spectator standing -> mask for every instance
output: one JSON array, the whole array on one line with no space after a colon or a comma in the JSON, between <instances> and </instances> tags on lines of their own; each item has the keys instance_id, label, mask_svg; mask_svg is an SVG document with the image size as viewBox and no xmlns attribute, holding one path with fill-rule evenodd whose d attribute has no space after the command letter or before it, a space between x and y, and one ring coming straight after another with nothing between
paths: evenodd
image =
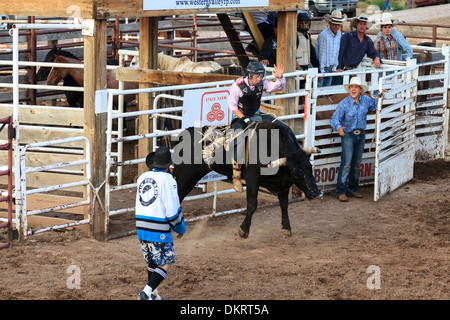
<instances>
[{"instance_id":1,"label":"spectator standing","mask_svg":"<svg viewBox=\"0 0 450 320\"><path fill-rule=\"evenodd\" d=\"M367 53L368 57L373 59L373 64L375 68L380 68L381 62L380 54L375 49L373 41L366 34L366 30L371 27L371 22L366 14L362 14L357 18L353 19L352 24L356 30L347 32L341 37L339 56L339 63L337 71L344 71L353 69L357 67Z\"/></svg>"},{"instance_id":2,"label":"spectator standing","mask_svg":"<svg viewBox=\"0 0 450 320\"><path fill-rule=\"evenodd\" d=\"M374 42L375 44L375 48L380 54L383 59L393 60L397 60L398 56L398 44L395 38L391 34L393 28L393 24L390 18L387 18L382 19L380 24L381 32L377 36Z\"/></svg>"},{"instance_id":3,"label":"spectator standing","mask_svg":"<svg viewBox=\"0 0 450 320\"><path fill-rule=\"evenodd\" d=\"M306 70L311 67L319 67L319 62L317 58L316 53L311 41L311 37L309 31L311 24L311 20L307 12L300 11L297 16L297 39L296 62L296 70Z\"/></svg>"},{"instance_id":4,"label":"spectator standing","mask_svg":"<svg viewBox=\"0 0 450 320\"><path fill-rule=\"evenodd\" d=\"M274 25L269 22L269 13L267 12L254 12L252 13L258 28L260 31L264 39L265 40L271 36L273 35L273 26Z\"/></svg>"},{"instance_id":5,"label":"spectator standing","mask_svg":"<svg viewBox=\"0 0 450 320\"><path fill-rule=\"evenodd\" d=\"M388 11L391 11L390 2L390 0L384 0L383 3L382 11L384 12L387 8Z\"/></svg>"},{"instance_id":6,"label":"spectator standing","mask_svg":"<svg viewBox=\"0 0 450 320\"><path fill-rule=\"evenodd\" d=\"M389 19L391 20L393 24L392 23L393 29L392 27L391 35L396 39L398 46L398 55L397 60L401 61L405 61L409 58L413 59L413 52L412 48L403 35L398 31L395 28L398 22L398 19L392 16L392 14L388 12L382 14L382 16L381 20L385 19Z\"/></svg>"},{"instance_id":7,"label":"spectator standing","mask_svg":"<svg viewBox=\"0 0 450 320\"><path fill-rule=\"evenodd\" d=\"M268 12L252 12L253 17L258 28L262 35L264 40L268 39L270 37L274 34L274 29L273 25L269 20L269 19L273 19L273 13L270 17ZM257 49L254 41L253 41L246 47L246 51L252 52L255 55L259 55L259 53L258 49ZM248 26L243 20L244 25L246 30L249 31Z\"/></svg>"},{"instance_id":8,"label":"spectator standing","mask_svg":"<svg viewBox=\"0 0 450 320\"><path fill-rule=\"evenodd\" d=\"M258 58L260 63L261 63L265 66L273 67L276 62L277 54L277 18L274 23L274 34L264 41L261 52L260 53Z\"/></svg>"},{"instance_id":9,"label":"spectator standing","mask_svg":"<svg viewBox=\"0 0 450 320\"><path fill-rule=\"evenodd\" d=\"M319 62L319 73L327 73L336 72L339 63L339 59L338 61L341 36L341 28L346 19L340 10L334 10L330 16L329 14L325 15L324 20L328 22L329 27L319 33L316 43L315 51ZM333 77L323 77L319 82L319 86L330 86L332 83Z\"/></svg>"}]
</instances>

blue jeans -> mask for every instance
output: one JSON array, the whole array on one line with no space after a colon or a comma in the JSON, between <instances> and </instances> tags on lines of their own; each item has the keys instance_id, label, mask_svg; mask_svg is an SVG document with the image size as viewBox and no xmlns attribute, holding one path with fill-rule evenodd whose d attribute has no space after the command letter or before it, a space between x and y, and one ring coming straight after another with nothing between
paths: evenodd
<instances>
[{"instance_id":1,"label":"blue jeans","mask_svg":"<svg viewBox=\"0 0 450 320\"><path fill-rule=\"evenodd\" d=\"M363 132L357 136L351 133L345 133L345 136L341 137L341 144L342 148L341 159L341 163L338 175L336 193L336 195L345 194L351 195L359 190L358 184L359 180L360 165L362 160L362 156L364 151L365 139L365 132ZM347 185L347 179L348 181L348 188Z\"/></svg>"},{"instance_id":2,"label":"blue jeans","mask_svg":"<svg viewBox=\"0 0 450 320\"><path fill-rule=\"evenodd\" d=\"M389 0L388 1L384 1L383 4L382 11L385 11L387 9L389 11L391 11L390 3Z\"/></svg>"},{"instance_id":3,"label":"blue jeans","mask_svg":"<svg viewBox=\"0 0 450 320\"><path fill-rule=\"evenodd\" d=\"M331 86L332 85L333 77L324 77L319 81L318 86L319 87ZM330 73L333 71L329 70L325 70L325 73Z\"/></svg>"}]
</instances>

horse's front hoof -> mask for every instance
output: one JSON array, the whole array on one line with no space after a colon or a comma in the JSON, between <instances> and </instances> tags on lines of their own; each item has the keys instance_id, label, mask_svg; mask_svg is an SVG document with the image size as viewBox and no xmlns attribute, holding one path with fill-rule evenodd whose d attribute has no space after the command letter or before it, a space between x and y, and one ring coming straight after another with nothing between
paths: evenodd
<instances>
[{"instance_id":1,"label":"horse's front hoof","mask_svg":"<svg viewBox=\"0 0 450 320\"><path fill-rule=\"evenodd\" d=\"M287 237L291 237L292 235L291 230L286 229L282 229L282 233Z\"/></svg>"},{"instance_id":2,"label":"horse's front hoof","mask_svg":"<svg viewBox=\"0 0 450 320\"><path fill-rule=\"evenodd\" d=\"M241 227L240 229L239 227L238 232L238 234L241 238L246 239L248 238L249 234L248 232L244 232Z\"/></svg>"}]
</instances>

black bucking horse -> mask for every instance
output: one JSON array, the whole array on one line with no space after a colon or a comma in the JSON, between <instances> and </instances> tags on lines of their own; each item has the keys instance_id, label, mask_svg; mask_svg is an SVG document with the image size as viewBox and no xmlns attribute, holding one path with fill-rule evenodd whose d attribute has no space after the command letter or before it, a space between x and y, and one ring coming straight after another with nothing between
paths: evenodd
<instances>
[{"instance_id":1,"label":"black bucking horse","mask_svg":"<svg viewBox=\"0 0 450 320\"><path fill-rule=\"evenodd\" d=\"M309 158L310 150L306 151L288 139L288 134L286 127L282 127L274 123L257 123L255 133L258 141L266 141L265 154L270 150L276 150L279 156L276 160L265 155L262 158L261 145L257 143L252 146L257 148L249 151L253 156L257 155L255 161L246 163L242 167L242 176L245 180L247 201L247 209L246 216L238 231L239 237L248 238L252 217L257 207L257 199L259 187L263 187L278 196L282 215L282 230L286 235L291 236L291 228L288 215L288 201L290 187L294 184L304 193L309 200L322 195L321 190L317 187ZM205 150L205 141L200 141L209 127L197 128L191 127L181 133L178 144L174 148L173 159L175 164L173 174L177 182L180 202L186 197L204 175L211 171L215 171L228 177L232 178L232 167L229 152L225 151L223 144L219 144L214 147L214 162L207 164L204 158L197 150ZM272 168L271 172L266 172L268 168ZM192 149L187 150L188 144ZM271 136L277 138L272 141Z\"/></svg>"}]
</instances>

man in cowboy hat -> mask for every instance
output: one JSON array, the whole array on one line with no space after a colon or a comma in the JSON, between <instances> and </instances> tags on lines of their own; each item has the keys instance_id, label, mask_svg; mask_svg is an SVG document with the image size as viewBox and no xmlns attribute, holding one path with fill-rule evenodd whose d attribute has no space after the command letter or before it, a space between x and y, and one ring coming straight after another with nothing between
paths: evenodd
<instances>
[{"instance_id":1,"label":"man in cowboy hat","mask_svg":"<svg viewBox=\"0 0 450 320\"><path fill-rule=\"evenodd\" d=\"M331 16L327 13L323 19L329 23L329 27L321 32L320 32L316 41L316 52L319 62L319 72L326 73L336 72L339 61L338 62L341 34L340 28L346 20L346 19L340 10L334 10L331 15ZM324 77L319 81L319 86L330 86L332 83L333 77Z\"/></svg>"},{"instance_id":2,"label":"man in cowboy hat","mask_svg":"<svg viewBox=\"0 0 450 320\"><path fill-rule=\"evenodd\" d=\"M365 133L368 111L375 111L377 107L377 100L361 94L368 90L368 86L362 83L358 77L353 77L349 84L344 84L344 88L350 95L339 103L330 121L334 132L338 132L341 137L341 145L342 149L341 156L341 163L338 175L336 195L341 202L349 201L347 196L352 196L356 198L364 197L358 192L359 188L359 174L365 142Z\"/></svg>"},{"instance_id":3,"label":"man in cowboy hat","mask_svg":"<svg viewBox=\"0 0 450 320\"><path fill-rule=\"evenodd\" d=\"M405 38L400 32L395 29L395 27L398 23L398 19L391 14L391 13L386 12L382 14L381 21L388 19L390 19L392 23L392 27L391 36L397 41L398 47L398 53L397 60L404 61L406 61L408 57L409 58L413 59L413 52L412 48ZM381 32L377 35L377 37L379 36Z\"/></svg>"},{"instance_id":4,"label":"man in cowboy hat","mask_svg":"<svg viewBox=\"0 0 450 320\"><path fill-rule=\"evenodd\" d=\"M150 171L144 173L137 179L137 188L135 214L137 234L147 267L148 281L142 292L138 294L138 300L156 300L161 299L157 291L157 287L166 277L170 265L175 263L174 247L171 232L172 229L181 236L186 230L183 216L177 191L177 184L175 180L168 170L172 162L170 150L163 146L158 148L155 152L150 153L146 158L146 163Z\"/></svg>"},{"instance_id":5,"label":"man in cowboy hat","mask_svg":"<svg viewBox=\"0 0 450 320\"><path fill-rule=\"evenodd\" d=\"M379 52L383 59L393 60L397 60L398 56L398 43L395 38L391 34L393 27L393 23L391 19L387 17L383 17L380 23L380 28L381 32L377 36L374 41L375 49Z\"/></svg>"},{"instance_id":6,"label":"man in cowboy hat","mask_svg":"<svg viewBox=\"0 0 450 320\"><path fill-rule=\"evenodd\" d=\"M365 55L373 59L373 64L375 68L380 68L381 62L381 58L379 54L375 49L373 41L366 34L366 30L371 27L371 22L366 14L361 14L360 16L352 21L352 25L357 30L346 32L341 38L339 56L339 65L337 69L339 71L343 71L353 69L361 62Z\"/></svg>"}]
</instances>

